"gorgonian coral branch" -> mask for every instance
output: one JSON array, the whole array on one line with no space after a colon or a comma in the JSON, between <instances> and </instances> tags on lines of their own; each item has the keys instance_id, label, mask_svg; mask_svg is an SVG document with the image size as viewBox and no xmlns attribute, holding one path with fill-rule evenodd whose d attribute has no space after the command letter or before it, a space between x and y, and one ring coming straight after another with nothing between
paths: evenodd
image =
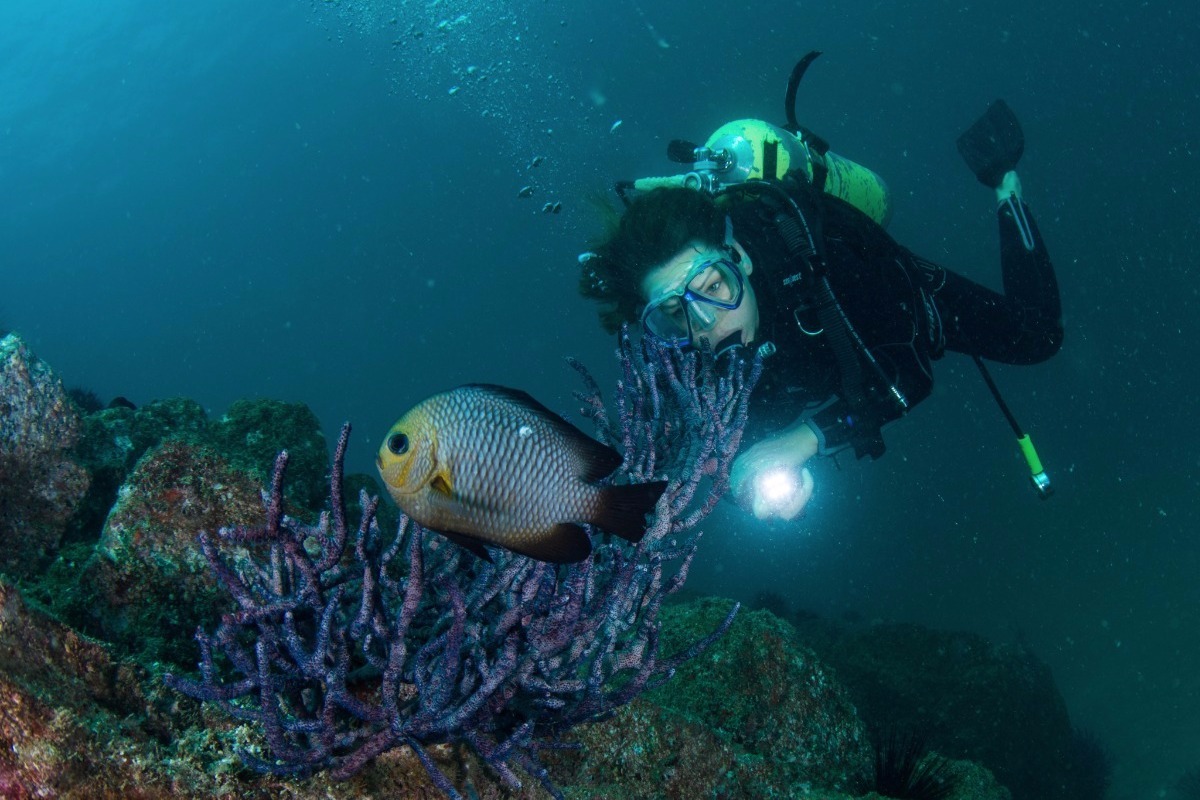
<instances>
[{"instance_id":1,"label":"gorgonian coral branch","mask_svg":"<svg viewBox=\"0 0 1200 800\"><path fill-rule=\"evenodd\" d=\"M412 748L437 786L454 799L461 795L435 764L427 748L440 743L467 743L509 786L521 786L513 764L540 781L554 797L561 797L537 756L540 750L561 744L561 735L577 724L603 718L650 687L668 680L680 663L702 652L731 625L736 607L713 633L681 652L664 657L658 650L658 613L665 598L683 586L701 534L698 526L728 487L728 472L745 422L748 396L762 363L715 359L709 351L679 352L647 342L637 346L623 330L617 350L622 372L611 417L596 383L580 364L586 390L578 395L599 436L622 452L624 462L612 479L618 482L670 481L643 540L635 546L593 530L594 552L576 565L547 564L501 550L491 562L478 559L404 517L393 535L384 535L376 521L377 500L361 494L362 519L354 533L348 527L341 479L350 426L342 427L331 474L331 509L312 527L283 514L282 500L288 453L280 453L265 501L267 517L264 527L222 529L215 538L201 533L200 546L214 573L237 604L211 635L198 631L201 658L198 677L166 676L167 685L260 727L270 757L241 752L245 761L258 771L299 775L327 769L336 777L351 776L380 754L400 745ZM224 553L236 544L251 555L236 561Z\"/></svg>"}]
</instances>

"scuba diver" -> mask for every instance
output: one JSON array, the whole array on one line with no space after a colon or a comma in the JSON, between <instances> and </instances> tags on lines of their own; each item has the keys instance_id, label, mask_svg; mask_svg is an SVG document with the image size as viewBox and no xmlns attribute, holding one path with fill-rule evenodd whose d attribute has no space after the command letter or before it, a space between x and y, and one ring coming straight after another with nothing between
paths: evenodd
<instances>
[{"instance_id":1,"label":"scuba diver","mask_svg":"<svg viewBox=\"0 0 1200 800\"><path fill-rule=\"evenodd\" d=\"M600 322L611 333L625 323L640 324L643 335L678 346L699 346L704 339L718 355L738 347L765 357L763 376L755 391L744 446L730 473L734 497L758 518L791 519L801 512L814 490L808 459L852 449L857 457L878 458L886 450L881 430L929 395L934 381L930 365L948 350L973 356L1018 438L1040 495L1047 496L1051 489L1031 444L1004 404L981 359L1011 364L1039 364L1059 351L1063 334L1058 286L1050 259L1015 172L1025 141L1015 114L999 100L957 140L959 151L979 181L995 191L1004 293L993 291L908 250L885 231L891 204L881 177L830 150L824 141L795 122L795 90L806 68L819 53L810 53L794 68L785 101L787 127L746 119L723 125L703 146L673 141L667 156L692 167L686 174L617 184L625 209L591 251L582 255L581 295L601 303Z\"/></svg>"}]
</instances>

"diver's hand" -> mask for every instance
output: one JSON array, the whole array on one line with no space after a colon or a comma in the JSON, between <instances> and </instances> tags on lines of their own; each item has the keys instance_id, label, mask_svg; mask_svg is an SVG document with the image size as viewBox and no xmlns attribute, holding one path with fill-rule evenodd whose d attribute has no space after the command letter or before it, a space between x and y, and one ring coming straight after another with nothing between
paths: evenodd
<instances>
[{"instance_id":1,"label":"diver's hand","mask_svg":"<svg viewBox=\"0 0 1200 800\"><path fill-rule=\"evenodd\" d=\"M739 504L750 511L759 519L792 519L800 513L812 496L814 483L811 473L803 465L818 451L818 439L809 425L802 423L752 446L736 458L731 470L731 488Z\"/></svg>"}]
</instances>

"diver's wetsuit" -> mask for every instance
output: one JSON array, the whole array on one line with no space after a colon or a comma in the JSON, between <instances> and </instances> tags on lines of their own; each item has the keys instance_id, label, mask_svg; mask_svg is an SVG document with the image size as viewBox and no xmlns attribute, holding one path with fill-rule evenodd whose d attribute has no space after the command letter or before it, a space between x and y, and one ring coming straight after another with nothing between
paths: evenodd
<instances>
[{"instance_id":1,"label":"diver's wetsuit","mask_svg":"<svg viewBox=\"0 0 1200 800\"><path fill-rule=\"evenodd\" d=\"M737 240L745 247L755 265L751 279L760 307L759 341L772 341L777 351L768 361L753 401L751 427L769 432L804 417L817 434L822 455L852 446L858 456L879 456L884 449L880 428L929 395L933 382L930 361L941 357L946 349L1011 364L1035 364L1057 353L1062 339L1061 310L1056 279L1046 248L1027 208L1023 208L1032 236L1032 249L1027 249L1009 202L998 209L1004 294L1000 294L909 252L873 221L852 206L823 193L806 192L798 205L812 224L815 240L824 242L824 265L832 293L879 368L855 350L862 377L857 390L843 380L844 351L840 361L822 324L818 300L811 292L813 281L797 280L796 253L787 247L777 225L780 205L763 198L734 204L729 210Z\"/></svg>"}]
</instances>

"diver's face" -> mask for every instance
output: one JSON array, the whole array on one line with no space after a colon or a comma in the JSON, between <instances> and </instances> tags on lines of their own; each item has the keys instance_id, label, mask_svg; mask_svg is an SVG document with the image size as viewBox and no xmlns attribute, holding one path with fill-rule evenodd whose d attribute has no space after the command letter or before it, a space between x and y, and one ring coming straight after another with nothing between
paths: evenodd
<instances>
[{"instance_id":1,"label":"diver's face","mask_svg":"<svg viewBox=\"0 0 1200 800\"><path fill-rule=\"evenodd\" d=\"M759 313L756 298L749 280L753 267L750 258L742 247L735 242L731 245L740 257L737 267L743 277L744 289L741 303L735 308L725 309L703 303L698 309L703 316L702 321L693 315L690 326L691 344L697 346L701 338L707 339L711 346L718 350L733 344L749 344L756 337L759 324ZM641 284L643 302L650 304L683 290L690 274L693 280L685 287L695 292L704 291L705 287L700 285L708 280L705 273L695 274L696 265L710 259L726 259L730 256L727 250L692 241L664 263L648 272Z\"/></svg>"}]
</instances>

